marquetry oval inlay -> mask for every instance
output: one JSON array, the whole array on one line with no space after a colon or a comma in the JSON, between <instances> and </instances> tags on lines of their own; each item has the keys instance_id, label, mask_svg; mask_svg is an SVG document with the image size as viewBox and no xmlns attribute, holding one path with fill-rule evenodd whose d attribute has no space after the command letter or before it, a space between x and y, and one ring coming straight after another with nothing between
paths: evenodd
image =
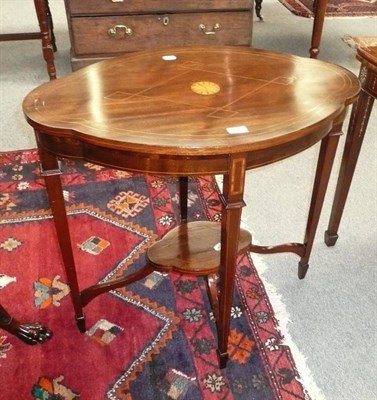
<instances>
[{"instance_id":1,"label":"marquetry oval inlay","mask_svg":"<svg viewBox=\"0 0 377 400\"><path fill-rule=\"evenodd\" d=\"M217 84L213 82L209 81L200 81L193 83L191 86L191 90L195 93L202 95L212 95L218 93L220 90L220 86Z\"/></svg>"}]
</instances>

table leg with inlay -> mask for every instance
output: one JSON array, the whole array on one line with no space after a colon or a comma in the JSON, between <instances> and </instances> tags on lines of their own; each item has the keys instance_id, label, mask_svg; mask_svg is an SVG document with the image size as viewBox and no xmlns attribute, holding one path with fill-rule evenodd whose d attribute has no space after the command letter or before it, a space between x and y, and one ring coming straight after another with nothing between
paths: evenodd
<instances>
[{"instance_id":1,"label":"table leg with inlay","mask_svg":"<svg viewBox=\"0 0 377 400\"><path fill-rule=\"evenodd\" d=\"M334 246L338 238L338 231L353 177L370 116L377 93L377 46L364 48L360 47L357 51L357 57L362 63L360 70L359 78L362 86L362 90L357 101L353 106L340 168L336 190L328 226L325 232L325 243L329 246Z\"/></svg>"},{"instance_id":2,"label":"table leg with inlay","mask_svg":"<svg viewBox=\"0 0 377 400\"><path fill-rule=\"evenodd\" d=\"M223 205L221 224L221 252L219 274L219 310L216 317L218 336L218 349L220 364L220 368L225 368L228 358L228 342L230 327L231 308L233 301L233 297L236 269L236 263L239 252L238 246L240 235L241 214L242 209L245 205L243 198L246 168L246 154L234 155L230 156L229 165L229 173L224 175L223 192L221 198Z\"/></svg>"},{"instance_id":3,"label":"table leg with inlay","mask_svg":"<svg viewBox=\"0 0 377 400\"><path fill-rule=\"evenodd\" d=\"M362 91L360 95L359 99L352 111L349 128L344 149L339 176L328 227L325 233L325 243L329 246L334 246L338 238L338 231L348 195L363 141L367 126L374 102L374 98L366 92Z\"/></svg>"},{"instance_id":4,"label":"table leg with inlay","mask_svg":"<svg viewBox=\"0 0 377 400\"><path fill-rule=\"evenodd\" d=\"M296 254L300 257L298 268L298 275L299 279L303 279L308 271L309 265L309 260L313 245L315 236L324 202L325 195L327 189L332 168L340 135L342 134L341 129L346 109L339 117L339 122L335 124L330 133L322 139L317 165L310 206L303 243L289 243L273 246L267 246L252 244L248 247L250 252L262 254L269 254L289 252Z\"/></svg>"},{"instance_id":5,"label":"table leg with inlay","mask_svg":"<svg viewBox=\"0 0 377 400\"><path fill-rule=\"evenodd\" d=\"M109 282L95 284L80 291L74 257L71 237L68 223L68 219L60 176L62 173L56 156L44 150L43 145L38 144L38 148L41 165L41 176L45 178L46 187L58 241L62 256L66 276L70 291L75 313L77 326L81 332L85 332L86 328L85 319L83 308L92 300L96 297L101 294L137 281L144 278L154 271L152 267L149 263L136 272L124 276L113 280ZM38 134L37 130L35 133L38 142Z\"/></svg>"},{"instance_id":6,"label":"table leg with inlay","mask_svg":"<svg viewBox=\"0 0 377 400\"><path fill-rule=\"evenodd\" d=\"M344 116L344 112L341 121L341 122L335 125L330 133L322 140L318 159L317 168L314 183L312 197L304 241L304 251L299 262L298 275L300 279L304 279L309 266L309 259L313 245L316 232L323 205L326 192L328 185L331 172L336 153L339 138L342 133L342 125Z\"/></svg>"},{"instance_id":7,"label":"table leg with inlay","mask_svg":"<svg viewBox=\"0 0 377 400\"><path fill-rule=\"evenodd\" d=\"M43 146L38 145L41 167L41 175L45 180L46 188L53 216L54 223L66 273L76 317L76 321L81 332L85 332L85 323L82 304L80 296L79 287L77 278L75 262L72 249L72 245L70 233L66 211L62 185L60 177L62 173L56 156L44 150ZM38 132L34 131L38 142Z\"/></svg>"}]
</instances>

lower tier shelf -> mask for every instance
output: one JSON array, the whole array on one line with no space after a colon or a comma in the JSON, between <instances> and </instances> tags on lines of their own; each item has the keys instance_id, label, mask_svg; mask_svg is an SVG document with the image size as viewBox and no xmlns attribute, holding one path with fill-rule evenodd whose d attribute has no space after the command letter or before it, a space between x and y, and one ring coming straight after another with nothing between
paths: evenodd
<instances>
[{"instance_id":1,"label":"lower tier shelf","mask_svg":"<svg viewBox=\"0 0 377 400\"><path fill-rule=\"evenodd\" d=\"M162 271L169 271L173 270L180 273L198 275L209 275L218 272L220 264L221 236L221 224L216 222L198 221L180 225L169 232L160 240L155 243L148 249L147 254L148 262L156 269ZM247 251L251 243L252 235L247 231L241 228L238 249L239 253Z\"/></svg>"}]
</instances>

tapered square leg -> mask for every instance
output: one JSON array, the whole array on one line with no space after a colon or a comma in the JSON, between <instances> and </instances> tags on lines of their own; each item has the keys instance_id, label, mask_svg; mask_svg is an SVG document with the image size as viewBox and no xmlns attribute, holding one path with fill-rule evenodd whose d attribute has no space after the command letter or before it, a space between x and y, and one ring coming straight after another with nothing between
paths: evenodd
<instances>
[{"instance_id":1,"label":"tapered square leg","mask_svg":"<svg viewBox=\"0 0 377 400\"><path fill-rule=\"evenodd\" d=\"M325 243L329 246L334 246L338 238L338 231L340 223L357 163L366 130L370 116L374 101L374 97L366 91L362 91L357 101L353 106L345 145L338 180L327 231L325 233ZM366 66L364 69L366 75L363 82L363 87L367 89L372 84L370 74L368 75Z\"/></svg>"},{"instance_id":2,"label":"tapered square leg","mask_svg":"<svg viewBox=\"0 0 377 400\"><path fill-rule=\"evenodd\" d=\"M57 158L43 149L43 147L39 146L39 152L42 170L41 174L45 180L47 192L53 216L54 223L63 260L64 266L76 316L77 325L81 332L85 332L85 321L78 283L74 258L73 255L72 246L64 200L62 186L60 178L61 173ZM36 132L37 142L38 140L38 133Z\"/></svg>"},{"instance_id":3,"label":"tapered square leg","mask_svg":"<svg viewBox=\"0 0 377 400\"><path fill-rule=\"evenodd\" d=\"M298 275L299 279L303 279L305 277L309 267L309 260L323 204L333 164L340 135L341 135L342 122L333 127L332 131L322 140L320 150L317 166L311 202L304 240L304 244L305 248L304 253L300 260L298 270Z\"/></svg>"}]
</instances>

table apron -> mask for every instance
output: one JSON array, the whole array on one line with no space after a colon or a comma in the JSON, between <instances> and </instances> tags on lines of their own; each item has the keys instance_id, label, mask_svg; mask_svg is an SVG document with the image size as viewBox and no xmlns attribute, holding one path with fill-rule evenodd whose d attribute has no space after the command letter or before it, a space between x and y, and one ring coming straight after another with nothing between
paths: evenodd
<instances>
[{"instance_id":1,"label":"table apron","mask_svg":"<svg viewBox=\"0 0 377 400\"><path fill-rule=\"evenodd\" d=\"M180 155L158 154L122 149L111 148L96 144L88 143L72 137L62 136L54 136L36 130L38 146L57 157L82 159L97 164L116 169L126 170L132 172L180 176L212 174L228 174L230 155L235 151L227 153L224 149L224 154L201 154L198 148L198 155ZM264 148L257 148L241 152L247 154L245 166L247 170L270 164L294 155L312 146L325 137L332 127L332 123L331 122L309 135L303 135L291 141Z\"/></svg>"}]
</instances>

